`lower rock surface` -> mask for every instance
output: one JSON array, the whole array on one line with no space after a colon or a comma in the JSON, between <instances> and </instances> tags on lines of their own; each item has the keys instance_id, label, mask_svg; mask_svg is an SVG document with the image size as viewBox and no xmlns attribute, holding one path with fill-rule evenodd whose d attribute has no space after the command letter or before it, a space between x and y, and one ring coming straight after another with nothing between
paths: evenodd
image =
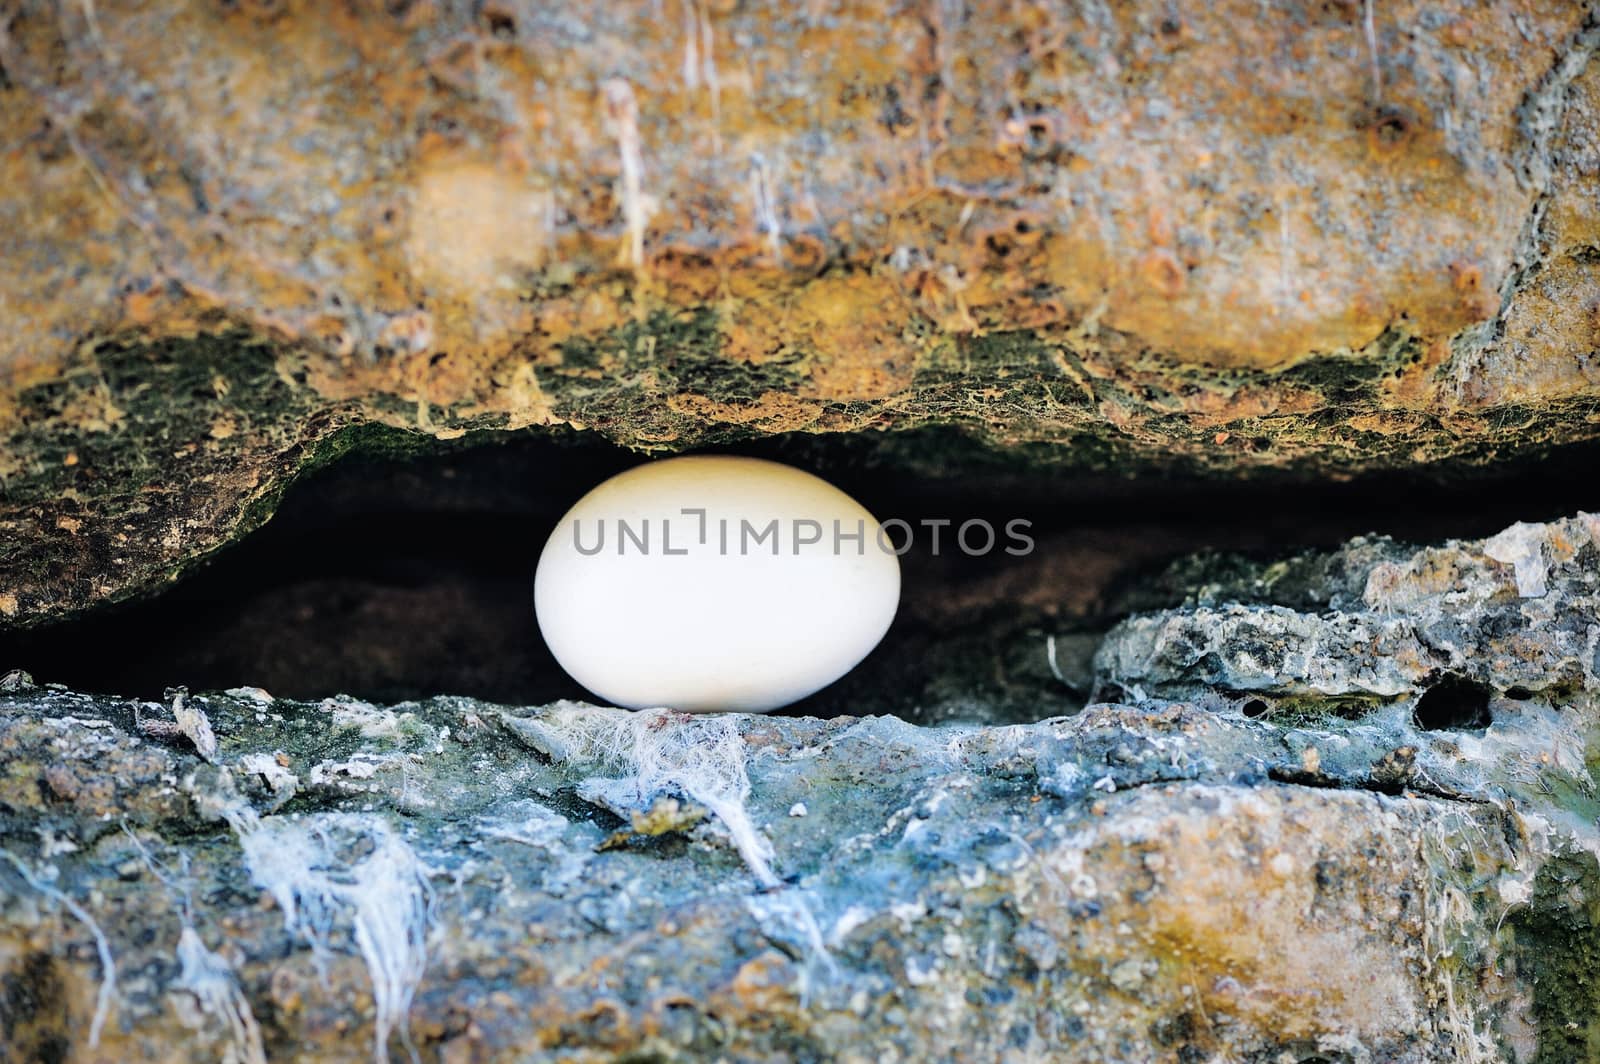
<instances>
[{"instance_id":1,"label":"lower rock surface","mask_svg":"<svg viewBox=\"0 0 1600 1064\"><path fill-rule=\"evenodd\" d=\"M1417 550L1379 539L1267 566L1215 558L1185 564L1186 601L1130 618L1106 635L1096 660L1101 700L1075 715L1010 726L913 726L893 717L690 717L561 703L521 709L450 697L380 707L346 698L290 703L249 688L148 705L35 685L18 673L0 683L0 1021L9 1060L369 1059L411 1053L441 1061L653 1059L1203 1061L1562 1061L1598 1059L1600 998L1589 976L1600 947L1595 778L1596 522L1585 516Z\"/></svg>"}]
</instances>

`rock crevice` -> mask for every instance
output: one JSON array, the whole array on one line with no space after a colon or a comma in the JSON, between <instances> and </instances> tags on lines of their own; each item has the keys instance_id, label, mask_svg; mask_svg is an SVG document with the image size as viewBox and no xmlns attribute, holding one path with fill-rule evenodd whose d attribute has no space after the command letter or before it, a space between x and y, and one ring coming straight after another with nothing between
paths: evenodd
<instances>
[{"instance_id":1,"label":"rock crevice","mask_svg":"<svg viewBox=\"0 0 1600 1064\"><path fill-rule=\"evenodd\" d=\"M167 710L8 679L0 699L6 851L100 922L121 973L98 1053L118 1059L178 1060L238 1037L224 1015L177 1004L195 998L175 959L187 934L228 963L269 1056L282 1045L353 1061L373 1052L349 1036L350 1019L446 1056L514 1060L534 1045L553 1059L802 1055L850 1059L865 1045L905 1060L1048 1053L1061 1060L1183 1061L1200 1057L1558 1061L1597 1034L1575 967L1594 950L1596 796L1593 673L1544 645L1572 638L1596 591L1592 519L1583 517L1422 549L1373 539L1251 570L1230 564L1192 585L1192 603L1128 620L1105 637L1097 667L1124 696L1067 717L1007 726L915 726L893 718L728 717L715 745L749 782L708 818L686 807L709 760L640 754L640 742L703 740L704 720L567 703L516 709L451 697L382 707L344 698L293 704L250 689L185 697L188 726L151 727ZM82 1051L100 973L79 921L18 879L0 904L0 965L13 980L52 955L57 999L9 1022ZM400 845L426 877L428 933L373 946L374 918L356 903L327 905L314 948L296 927L297 882L365 883ZM1484 716L1426 709L1438 671L1389 655L1368 631L1271 600L1367 610L1473 649ZM1298 680L1258 629L1262 615L1304 617L1329 680ZM1214 641L1201 671L1187 627L1205 609ZM407 980L374 1015L370 986L400 970ZM412 967L381 961L407 940L423 953ZM764 880L740 832L750 830L776 878ZM1390 687L1369 682L1374 660L1394 661ZM308 848L259 846L267 838L323 840Z\"/></svg>"}]
</instances>

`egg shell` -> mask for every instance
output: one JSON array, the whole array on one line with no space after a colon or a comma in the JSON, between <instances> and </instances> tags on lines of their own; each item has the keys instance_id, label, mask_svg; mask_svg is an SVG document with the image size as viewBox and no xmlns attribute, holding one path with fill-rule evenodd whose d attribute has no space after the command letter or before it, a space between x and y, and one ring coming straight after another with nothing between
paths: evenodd
<instances>
[{"instance_id":1,"label":"egg shell","mask_svg":"<svg viewBox=\"0 0 1600 1064\"><path fill-rule=\"evenodd\" d=\"M603 701L630 708L664 707L693 712L730 711L764 712L792 703L838 679L858 664L883 638L899 606L900 574L897 556L879 542L877 520L854 499L816 476L779 463L733 456L687 456L645 464L609 479L584 496L564 517L545 544L535 576L535 608L541 632L557 661L576 680Z\"/></svg>"}]
</instances>

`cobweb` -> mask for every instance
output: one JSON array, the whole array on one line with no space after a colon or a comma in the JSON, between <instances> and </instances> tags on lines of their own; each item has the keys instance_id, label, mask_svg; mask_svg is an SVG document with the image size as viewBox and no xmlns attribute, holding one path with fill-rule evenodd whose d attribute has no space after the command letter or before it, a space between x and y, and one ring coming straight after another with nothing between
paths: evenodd
<instances>
[{"instance_id":1,"label":"cobweb","mask_svg":"<svg viewBox=\"0 0 1600 1064\"><path fill-rule=\"evenodd\" d=\"M388 1061L388 1040L397 1029L413 1062L419 1058L404 1024L426 965L426 934L430 921L430 895L424 865L404 839L381 817L348 813L324 813L302 818L282 816L258 817L248 805L236 799L222 802L219 812L237 834L253 883L271 893L285 916L285 928L307 940L320 967L329 951L329 934L346 921L371 977L375 1009L375 1059L381 1064Z\"/></svg>"},{"instance_id":2,"label":"cobweb","mask_svg":"<svg viewBox=\"0 0 1600 1064\"><path fill-rule=\"evenodd\" d=\"M661 791L677 791L706 807L727 830L739 854L763 887L776 887L780 881L770 865L774 855L769 842L756 830L745 805L752 789L746 768L746 746L735 715L687 714L662 709L631 711L564 701L547 706L537 717L502 717L512 732L554 760L609 775L613 793L625 791L633 804L643 807Z\"/></svg>"}]
</instances>

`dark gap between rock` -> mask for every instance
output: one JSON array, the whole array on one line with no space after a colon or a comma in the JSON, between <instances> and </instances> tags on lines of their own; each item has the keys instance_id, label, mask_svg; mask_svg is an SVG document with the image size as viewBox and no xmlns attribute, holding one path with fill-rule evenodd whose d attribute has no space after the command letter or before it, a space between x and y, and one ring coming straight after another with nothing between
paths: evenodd
<instances>
[{"instance_id":1,"label":"dark gap between rock","mask_svg":"<svg viewBox=\"0 0 1600 1064\"><path fill-rule=\"evenodd\" d=\"M197 691L255 685L278 696L311 699L339 693L385 702L452 693L523 705L587 696L556 664L539 637L531 606L531 573L544 540L569 505L600 480L645 458L580 435L528 436L418 459L351 457L293 487L267 526L157 597L42 629L0 636L0 669L15 667L83 691L154 699L179 683ZM1387 475L1334 484L1318 479L1218 483L1189 479L1126 479L1019 467L989 454L952 445L950 433L927 432L876 437L782 437L724 450L782 459L824 475L864 502L881 519L1030 520L1037 548L1027 557L931 554L925 536L904 559L901 613L883 644L852 674L787 711L821 716L891 712L922 723L953 718L1012 722L1076 712L1091 689L1087 663L1098 637L1121 613L1172 604L1174 591L1155 578L1170 560L1201 550L1276 556L1374 531L1412 542L1486 535L1515 520L1537 520L1596 506L1580 468L1597 465L1593 448L1568 459L1454 481ZM1460 700L1441 685L1419 705L1419 724L1426 719L1463 720ZM1045 640L1054 635L1057 654L1053 667Z\"/></svg>"},{"instance_id":2,"label":"dark gap between rock","mask_svg":"<svg viewBox=\"0 0 1600 1064\"><path fill-rule=\"evenodd\" d=\"M1446 676L1428 688L1418 700L1413 710L1413 720L1417 727L1427 730L1480 730L1489 726L1492 721L1490 702L1493 692L1486 686L1458 676Z\"/></svg>"}]
</instances>

